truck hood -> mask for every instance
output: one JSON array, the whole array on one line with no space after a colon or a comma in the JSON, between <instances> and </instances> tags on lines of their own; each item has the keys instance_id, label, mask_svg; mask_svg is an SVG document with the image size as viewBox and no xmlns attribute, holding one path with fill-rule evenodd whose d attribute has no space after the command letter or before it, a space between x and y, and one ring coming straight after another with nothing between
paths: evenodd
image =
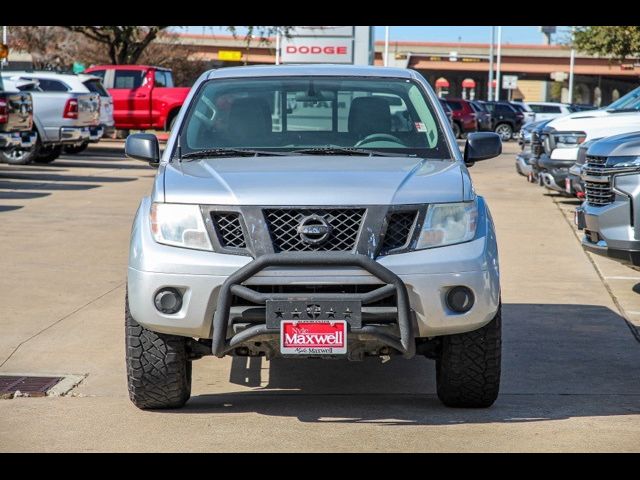
<instances>
[{"instance_id":1,"label":"truck hood","mask_svg":"<svg viewBox=\"0 0 640 480\"><path fill-rule=\"evenodd\" d=\"M616 134L640 131L640 112L629 112L611 113L604 109L590 111L578 112L556 119L547 124L547 128L552 128L559 132L574 131L581 131L587 134L586 140L597 138L605 137Z\"/></svg>"},{"instance_id":2,"label":"truck hood","mask_svg":"<svg viewBox=\"0 0 640 480\"><path fill-rule=\"evenodd\" d=\"M175 161L161 166L160 174L164 176L164 201L171 203L186 203L220 205L267 205L272 206L305 205L381 205L463 201L463 175L469 175L459 162L444 160L426 160L417 158L395 157L333 156L289 156L284 157L242 157L206 159L179 163Z\"/></svg>"},{"instance_id":3,"label":"truck hood","mask_svg":"<svg viewBox=\"0 0 640 480\"><path fill-rule=\"evenodd\" d=\"M588 155L609 157L607 156L640 156L640 132L633 133L626 133L605 138L594 143L589 148Z\"/></svg>"}]
</instances>

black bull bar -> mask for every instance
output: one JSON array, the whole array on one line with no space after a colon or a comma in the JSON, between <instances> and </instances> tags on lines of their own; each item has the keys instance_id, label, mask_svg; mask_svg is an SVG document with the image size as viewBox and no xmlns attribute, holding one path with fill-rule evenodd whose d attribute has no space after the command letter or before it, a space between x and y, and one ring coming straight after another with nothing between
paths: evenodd
<instances>
[{"instance_id":1,"label":"black bull bar","mask_svg":"<svg viewBox=\"0 0 640 480\"><path fill-rule=\"evenodd\" d=\"M258 304L266 304L266 300L304 300L311 299L320 300L324 298L362 301L362 305L386 298L395 292L397 305L397 321L400 337L393 336L373 325L364 325L360 328L354 329L354 333L367 334L398 351L408 358L413 357L415 353L415 334L411 317L409 300L405 285L396 274L365 255L339 252L290 252L263 255L239 269L228 277L220 288L213 323L212 351L215 356L222 357L228 352L249 339L266 333L274 333L266 324L254 325L227 339L231 305L233 295ZM266 268L275 266L281 267L330 266L341 266L360 267L386 284L370 292L357 294L350 293L324 294L260 293L241 284Z\"/></svg>"}]
</instances>

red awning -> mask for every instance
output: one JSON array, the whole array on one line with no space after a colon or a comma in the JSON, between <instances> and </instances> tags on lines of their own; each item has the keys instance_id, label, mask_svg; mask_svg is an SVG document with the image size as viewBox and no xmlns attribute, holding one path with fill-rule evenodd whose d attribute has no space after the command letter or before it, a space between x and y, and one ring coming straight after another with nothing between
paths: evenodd
<instances>
[{"instance_id":1,"label":"red awning","mask_svg":"<svg viewBox=\"0 0 640 480\"><path fill-rule=\"evenodd\" d=\"M438 78L435 83L436 88L448 88L450 85L449 81L445 78L441 77L442 78Z\"/></svg>"},{"instance_id":2,"label":"red awning","mask_svg":"<svg viewBox=\"0 0 640 480\"><path fill-rule=\"evenodd\" d=\"M463 88L475 88L476 86L476 82L472 79L468 78L463 80L462 85Z\"/></svg>"}]
</instances>

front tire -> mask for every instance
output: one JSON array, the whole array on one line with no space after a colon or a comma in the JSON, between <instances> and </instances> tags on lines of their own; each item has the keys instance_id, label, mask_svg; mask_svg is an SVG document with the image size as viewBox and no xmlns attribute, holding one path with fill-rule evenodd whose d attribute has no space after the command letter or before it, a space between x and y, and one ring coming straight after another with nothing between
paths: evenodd
<instances>
[{"instance_id":1,"label":"front tire","mask_svg":"<svg viewBox=\"0 0 640 480\"><path fill-rule=\"evenodd\" d=\"M136 322L130 314L127 295L125 302L125 318L126 358L129 398L139 409L154 409L177 408L181 407L190 399L191 391L192 362L187 359L186 337L163 334L154 332L145 328Z\"/></svg>"},{"instance_id":2,"label":"front tire","mask_svg":"<svg viewBox=\"0 0 640 480\"><path fill-rule=\"evenodd\" d=\"M513 135L513 129L510 125L505 123L501 123L496 126L494 132L500 136L503 142L505 142L511 140Z\"/></svg>"},{"instance_id":3,"label":"front tire","mask_svg":"<svg viewBox=\"0 0 640 480\"><path fill-rule=\"evenodd\" d=\"M486 408L492 405L497 398L499 391L501 368L501 306L490 323L479 329L468 332L443 337L440 354L436 361L437 394L442 403L450 407L475 408Z\"/></svg>"}]
</instances>

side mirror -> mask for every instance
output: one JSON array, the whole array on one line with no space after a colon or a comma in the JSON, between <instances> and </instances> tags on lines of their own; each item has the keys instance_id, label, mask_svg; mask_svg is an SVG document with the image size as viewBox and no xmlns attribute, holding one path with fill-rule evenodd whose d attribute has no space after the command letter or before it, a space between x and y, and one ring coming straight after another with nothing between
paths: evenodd
<instances>
[{"instance_id":1,"label":"side mirror","mask_svg":"<svg viewBox=\"0 0 640 480\"><path fill-rule=\"evenodd\" d=\"M157 137L153 134L143 133L128 135L125 145L125 155L128 157L139 160L148 162L151 167L158 167L160 159L159 144Z\"/></svg>"},{"instance_id":2,"label":"side mirror","mask_svg":"<svg viewBox=\"0 0 640 480\"><path fill-rule=\"evenodd\" d=\"M490 132L478 132L476 133L470 133L467 138L464 151L464 161L467 166L472 166L475 162L492 158L502 154L502 140L498 134Z\"/></svg>"}]
</instances>

